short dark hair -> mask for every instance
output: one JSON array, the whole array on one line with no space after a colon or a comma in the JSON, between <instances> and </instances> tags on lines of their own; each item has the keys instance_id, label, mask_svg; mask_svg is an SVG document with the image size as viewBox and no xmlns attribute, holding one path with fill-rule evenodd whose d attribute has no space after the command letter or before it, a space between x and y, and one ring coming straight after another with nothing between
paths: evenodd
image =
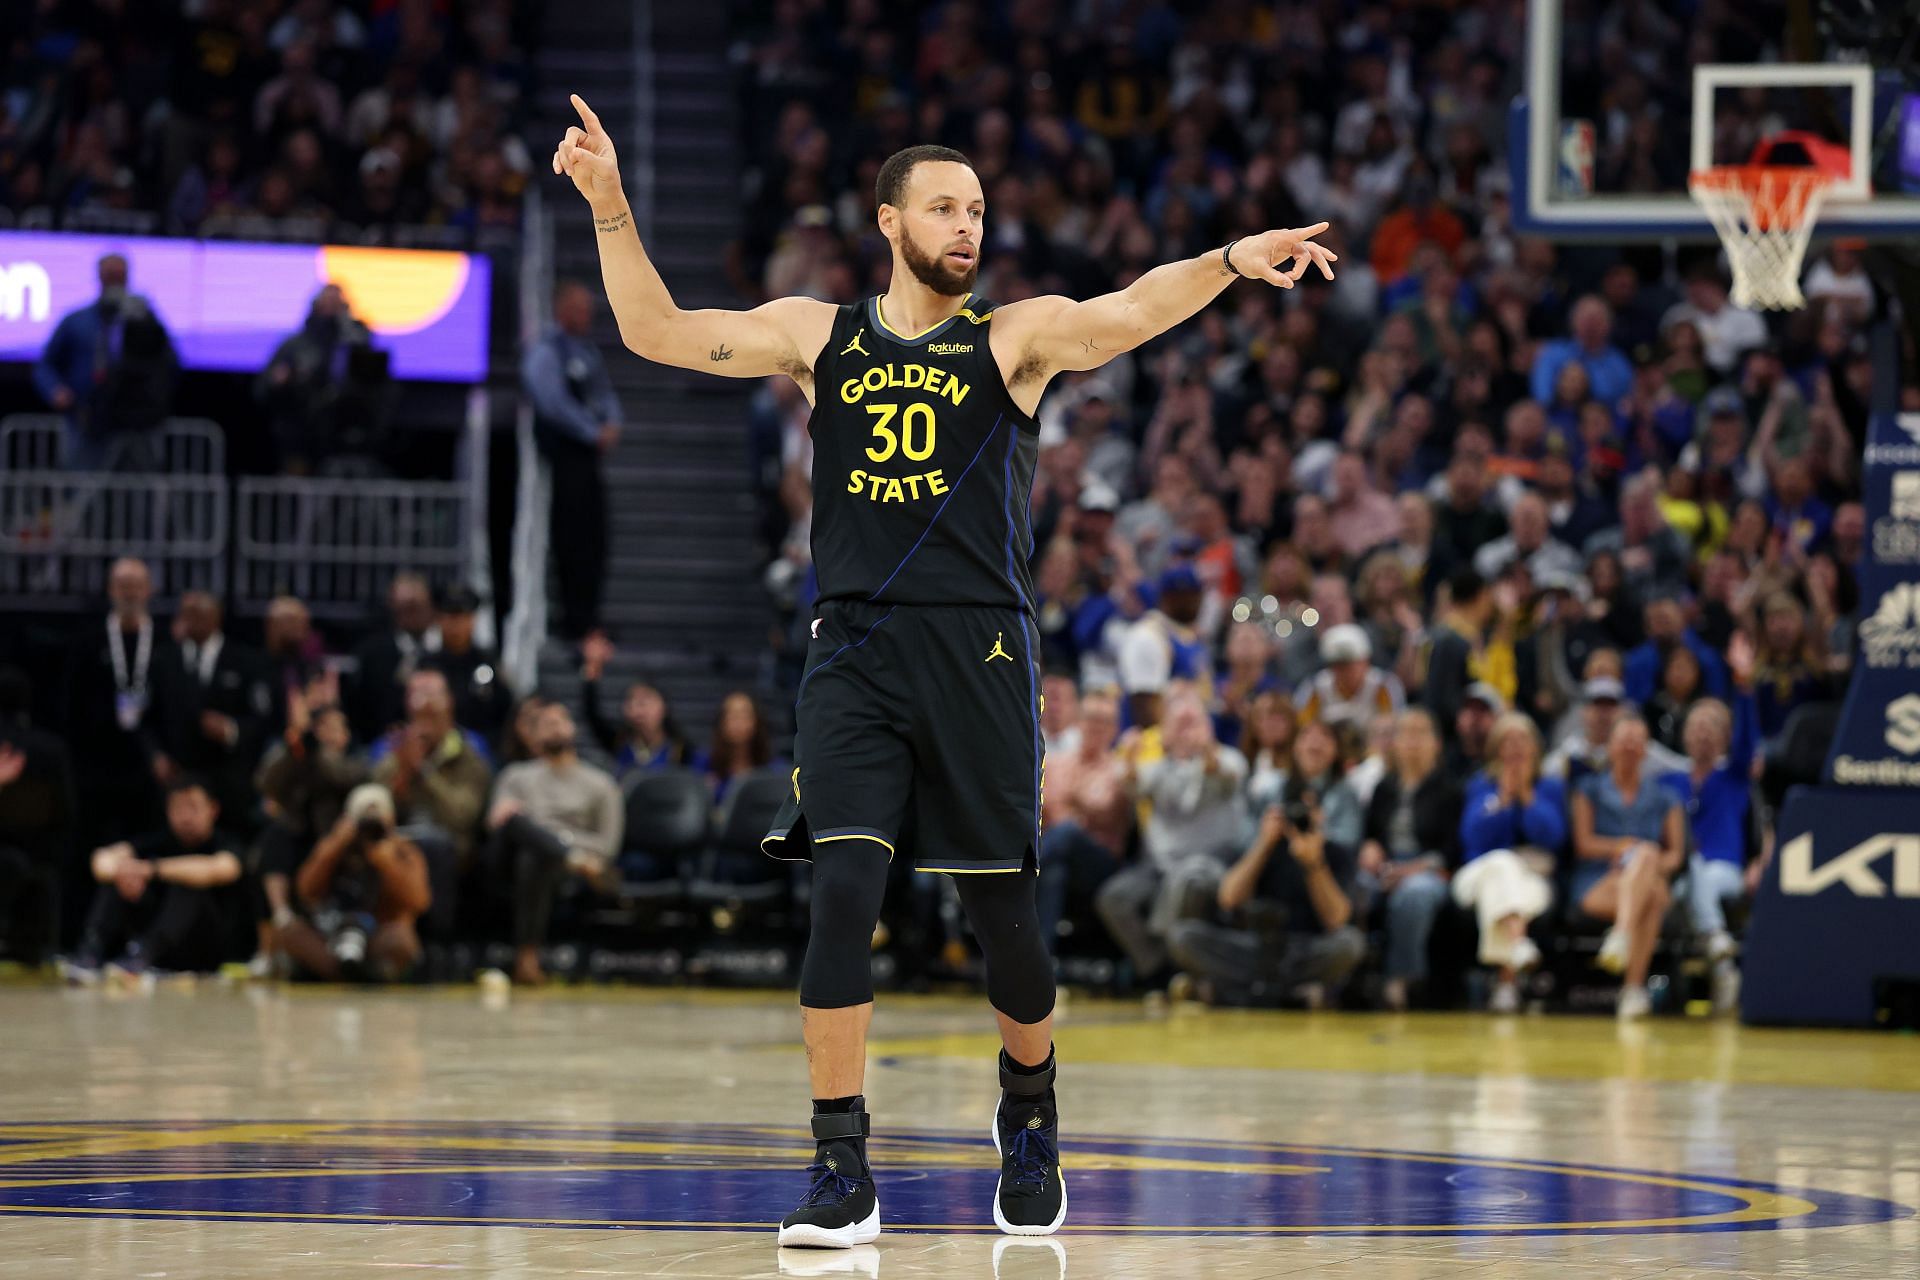
<instances>
[{"instance_id":1,"label":"short dark hair","mask_svg":"<svg viewBox=\"0 0 1920 1280\"><path fill-rule=\"evenodd\" d=\"M205 777L194 773L184 772L175 775L165 786L165 794L169 799L174 795L192 790L199 790L211 800L215 799L213 789Z\"/></svg>"},{"instance_id":2,"label":"short dark hair","mask_svg":"<svg viewBox=\"0 0 1920 1280\"><path fill-rule=\"evenodd\" d=\"M921 163L936 162L954 162L972 168L971 161L960 151L940 145L922 144L905 148L891 155L882 165L876 180L875 192L877 205L900 205L913 169Z\"/></svg>"},{"instance_id":3,"label":"short dark hair","mask_svg":"<svg viewBox=\"0 0 1920 1280\"><path fill-rule=\"evenodd\" d=\"M1478 599L1486 589L1485 579L1470 565L1461 565L1452 571L1447 578L1451 602L1456 605L1465 605Z\"/></svg>"}]
</instances>

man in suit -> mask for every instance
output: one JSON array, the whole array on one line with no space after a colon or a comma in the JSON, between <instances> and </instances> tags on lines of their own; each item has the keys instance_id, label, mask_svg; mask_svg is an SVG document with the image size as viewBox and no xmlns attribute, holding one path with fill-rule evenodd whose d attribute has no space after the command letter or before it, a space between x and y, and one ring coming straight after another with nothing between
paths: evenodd
<instances>
[{"instance_id":1,"label":"man in suit","mask_svg":"<svg viewBox=\"0 0 1920 1280\"><path fill-rule=\"evenodd\" d=\"M170 640L151 615L152 581L146 564L127 557L112 564L107 585L112 608L104 620L91 621L75 638L69 653L66 712L63 718L69 747L85 767L79 772L79 837L83 848L99 847L121 838L127 830L153 830L161 821L160 793L152 770L155 751L153 692L158 671L179 660Z\"/></svg>"},{"instance_id":2,"label":"man in suit","mask_svg":"<svg viewBox=\"0 0 1920 1280\"><path fill-rule=\"evenodd\" d=\"M195 591L182 596L177 622L179 649L156 669L154 720L158 749L155 759L155 775L168 785L184 770L202 777L227 820L229 829L244 835L255 825L251 775L272 717L273 701L264 660L256 653L232 642L223 632L221 606L210 593Z\"/></svg>"},{"instance_id":3,"label":"man in suit","mask_svg":"<svg viewBox=\"0 0 1920 1280\"><path fill-rule=\"evenodd\" d=\"M424 576L404 571L393 578L388 598L391 627L365 641L355 652L356 672L351 684L348 711L355 738L362 743L373 743L406 718L405 688L409 678L422 664L422 659L440 649L442 640L435 625L431 596Z\"/></svg>"}]
</instances>

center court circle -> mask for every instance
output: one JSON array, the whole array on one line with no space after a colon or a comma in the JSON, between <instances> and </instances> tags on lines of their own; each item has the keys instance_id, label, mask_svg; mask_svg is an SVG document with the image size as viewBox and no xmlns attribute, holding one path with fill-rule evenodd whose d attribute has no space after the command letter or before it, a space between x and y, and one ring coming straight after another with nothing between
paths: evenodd
<instances>
[{"instance_id":1,"label":"center court circle","mask_svg":"<svg viewBox=\"0 0 1920 1280\"><path fill-rule=\"evenodd\" d=\"M739 1125L548 1126L487 1123L199 1121L0 1124L0 1215L641 1229L765 1230L800 1189L810 1141L798 1128ZM1552 1162L1316 1145L1075 1135L1065 1153L1073 1233L1123 1235L1291 1235L1482 1236L1718 1232L1855 1225L1912 1217L1911 1207L1866 1197L1723 1178ZM974 1133L926 1130L876 1136L871 1143L887 1230L934 1233L993 1231L990 1204L996 1168L988 1143Z\"/></svg>"}]
</instances>

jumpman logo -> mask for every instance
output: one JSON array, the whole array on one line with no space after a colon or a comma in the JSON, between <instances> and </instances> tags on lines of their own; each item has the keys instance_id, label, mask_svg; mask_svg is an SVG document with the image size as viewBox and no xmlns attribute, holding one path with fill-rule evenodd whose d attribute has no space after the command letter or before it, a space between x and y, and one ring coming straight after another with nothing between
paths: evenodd
<instances>
[{"instance_id":1,"label":"jumpman logo","mask_svg":"<svg viewBox=\"0 0 1920 1280\"><path fill-rule=\"evenodd\" d=\"M997 631L995 645L983 661L990 661L996 658L1000 658L1012 662L1013 660L1010 654L1006 652L1003 646L1003 633Z\"/></svg>"},{"instance_id":2,"label":"jumpman logo","mask_svg":"<svg viewBox=\"0 0 1920 1280\"><path fill-rule=\"evenodd\" d=\"M865 356L871 356L862 345L863 328L858 330L850 342L839 354L843 356L855 352Z\"/></svg>"}]
</instances>

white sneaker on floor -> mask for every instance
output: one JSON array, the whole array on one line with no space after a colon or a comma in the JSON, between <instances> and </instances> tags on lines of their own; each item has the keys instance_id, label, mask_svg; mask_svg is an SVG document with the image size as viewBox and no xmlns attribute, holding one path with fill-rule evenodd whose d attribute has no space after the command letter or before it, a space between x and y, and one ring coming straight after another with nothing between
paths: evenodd
<instances>
[{"instance_id":1,"label":"white sneaker on floor","mask_svg":"<svg viewBox=\"0 0 1920 1280\"><path fill-rule=\"evenodd\" d=\"M1520 1008L1519 988L1515 982L1501 982L1495 986L1487 1004L1488 1012L1498 1014L1513 1014L1518 1012Z\"/></svg>"},{"instance_id":2,"label":"white sneaker on floor","mask_svg":"<svg viewBox=\"0 0 1920 1280\"><path fill-rule=\"evenodd\" d=\"M865 1244L834 1251L789 1246L777 1249L777 1263L780 1276L814 1277L848 1275L876 1278L880 1276L880 1251L873 1244Z\"/></svg>"},{"instance_id":3,"label":"white sneaker on floor","mask_svg":"<svg viewBox=\"0 0 1920 1280\"><path fill-rule=\"evenodd\" d=\"M1526 971L1537 967L1541 961L1541 954L1536 944L1529 938L1524 936L1513 943L1509 963L1515 971Z\"/></svg>"},{"instance_id":4,"label":"white sneaker on floor","mask_svg":"<svg viewBox=\"0 0 1920 1280\"><path fill-rule=\"evenodd\" d=\"M1640 1020L1651 1014L1651 1002L1649 994L1644 987L1631 986L1622 988L1616 1011L1618 1018L1623 1021Z\"/></svg>"},{"instance_id":5,"label":"white sneaker on floor","mask_svg":"<svg viewBox=\"0 0 1920 1280\"><path fill-rule=\"evenodd\" d=\"M1382 986L1381 996L1383 1007L1390 1012L1404 1012L1408 1006L1408 984L1405 978L1390 978L1385 980Z\"/></svg>"},{"instance_id":6,"label":"white sneaker on floor","mask_svg":"<svg viewBox=\"0 0 1920 1280\"><path fill-rule=\"evenodd\" d=\"M1741 971L1731 958L1722 958L1714 963L1711 978L1712 1000L1714 1011L1721 1014L1731 1012L1738 1006L1741 987Z\"/></svg>"},{"instance_id":7,"label":"white sneaker on floor","mask_svg":"<svg viewBox=\"0 0 1920 1280\"><path fill-rule=\"evenodd\" d=\"M1630 948L1630 941L1626 934L1616 926L1608 931L1594 962L1597 967L1611 974L1619 974L1625 970Z\"/></svg>"},{"instance_id":8,"label":"white sneaker on floor","mask_svg":"<svg viewBox=\"0 0 1920 1280\"><path fill-rule=\"evenodd\" d=\"M77 987L92 987L98 985L101 980L101 972L99 968L84 962L62 959L58 965L61 976L67 985Z\"/></svg>"},{"instance_id":9,"label":"white sneaker on floor","mask_svg":"<svg viewBox=\"0 0 1920 1280\"><path fill-rule=\"evenodd\" d=\"M1004 1237L996 1241L992 1256L994 1280L1064 1280L1067 1275L1067 1253L1060 1241L1050 1238Z\"/></svg>"},{"instance_id":10,"label":"white sneaker on floor","mask_svg":"<svg viewBox=\"0 0 1920 1280\"><path fill-rule=\"evenodd\" d=\"M1723 929L1714 931L1706 936L1704 943L1704 953L1708 959L1716 962L1728 959L1734 955L1738 947L1730 933Z\"/></svg>"}]
</instances>

